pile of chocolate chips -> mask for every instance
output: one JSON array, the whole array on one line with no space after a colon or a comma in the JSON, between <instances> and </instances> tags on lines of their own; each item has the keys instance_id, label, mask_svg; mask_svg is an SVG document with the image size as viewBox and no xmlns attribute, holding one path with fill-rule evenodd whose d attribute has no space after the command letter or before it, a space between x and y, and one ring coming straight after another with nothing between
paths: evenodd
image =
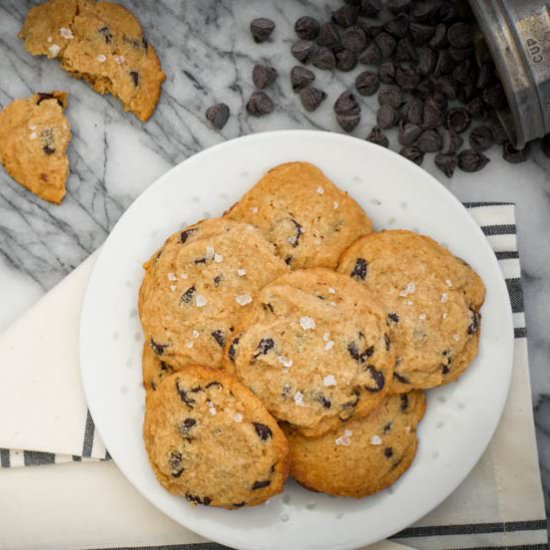
<instances>
[{"instance_id":1,"label":"pile of chocolate chips","mask_svg":"<svg viewBox=\"0 0 550 550\"><path fill-rule=\"evenodd\" d=\"M365 139L387 148L391 143L385 131L396 127L400 154L420 165L426 154L435 154L434 163L446 176L451 177L457 167L466 172L475 172L482 169L490 160L483 153L496 144L501 146L503 158L512 163L521 163L529 157L529 145L520 150L514 149L499 121L497 112L508 108L504 91L472 15L462 3L445 0L346 0L333 12L329 21L321 21L309 16L300 17L293 27L297 38L291 47L291 54L301 63L291 69L290 78L293 91L299 95L303 108L310 112L316 110L328 95L313 84L316 74L304 65L311 65L320 70L349 72L358 69L354 90L344 90L334 102L336 121L345 132L352 132L361 120L360 96L378 96L377 124ZM248 113L259 117L271 113L275 106L270 97L261 90L253 93L246 106ZM250 28L254 40L259 43L270 39L276 23L266 18L252 20ZM257 65L253 72L253 80L257 88L269 86L277 76L276 69ZM207 116L218 129L226 123L229 111L225 104L219 104L207 110ZM550 150L547 137L543 142L543 150Z\"/></svg>"}]
</instances>

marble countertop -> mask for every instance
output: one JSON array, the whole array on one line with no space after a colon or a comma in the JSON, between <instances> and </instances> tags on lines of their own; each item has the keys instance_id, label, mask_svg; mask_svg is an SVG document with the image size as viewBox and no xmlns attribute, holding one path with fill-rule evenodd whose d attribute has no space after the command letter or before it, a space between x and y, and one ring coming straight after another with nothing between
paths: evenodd
<instances>
[{"instance_id":1,"label":"marble countertop","mask_svg":"<svg viewBox=\"0 0 550 550\"><path fill-rule=\"evenodd\" d=\"M68 115L74 132L69 151L71 167L67 196L62 206L49 205L26 191L0 169L0 331L102 244L114 224L131 202L148 186L171 167L208 146L248 133L277 129L308 128L339 131L331 105L342 91L351 87L356 74L317 72L317 82L330 96L315 113L306 113L290 86L288 74L295 61L288 50L294 39L293 22L304 13L325 16L339 1L286 0L279 2L252 0L159 1L154 3L122 0L141 20L148 38L159 53L167 77L156 113L146 125L124 110L115 98L97 95L89 86L68 76L55 61L31 57L16 36L32 1L6 0L0 4L0 109L17 97L29 96L36 91L65 90L71 95ZM550 163L536 143L530 161L516 166L502 160L500 148L489 150L490 164L479 174L458 173L449 181L434 167L432 154L424 160L424 167L463 201L503 201L517 204L517 219L526 306L532 388L540 457L547 504L550 500L550 336L547 329L547 306L550 296ZM246 115L244 105L253 88L250 71L256 62L268 62L276 67L280 76L269 92L276 104L274 114L258 119ZM268 16L278 23L272 42L255 45L247 28L251 18ZM222 132L211 129L203 115L207 107L222 100L231 107L232 116ZM374 124L377 99L361 97L362 121L352 134L364 139ZM389 136L395 146L395 131Z\"/></svg>"}]
</instances>

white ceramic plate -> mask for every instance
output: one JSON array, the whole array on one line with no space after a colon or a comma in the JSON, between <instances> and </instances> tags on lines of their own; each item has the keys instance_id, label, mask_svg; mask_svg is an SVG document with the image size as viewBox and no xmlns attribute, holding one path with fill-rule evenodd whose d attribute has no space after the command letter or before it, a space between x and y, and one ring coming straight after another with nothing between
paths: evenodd
<instances>
[{"instance_id":1,"label":"white ceramic plate","mask_svg":"<svg viewBox=\"0 0 550 550\"><path fill-rule=\"evenodd\" d=\"M148 188L120 219L105 244L93 271L84 305L81 324L81 368L88 404L99 432L117 466L146 498L177 522L206 537L235 548L266 550L276 548L350 549L388 537L413 523L445 499L473 468L487 446L501 416L510 382L513 352L512 318L507 290L494 255L482 233L463 206L444 187L424 171L395 153L361 140L336 134L308 131L284 131L247 136L211 148L181 163ZM309 161L319 166L335 183L349 192L366 210L378 228L409 228L429 235L443 243L478 270L488 289L483 311L480 353L475 363L457 383L428 392L427 415L421 425L419 451L412 468L391 489L361 500L336 498L310 492L289 481L285 492L260 507L231 511L193 506L165 491L157 481L148 462L142 438L144 407L141 367L143 337L136 309L138 290L143 276L142 265L171 233L203 217L221 215L271 167L292 160Z\"/></svg>"}]
</instances>

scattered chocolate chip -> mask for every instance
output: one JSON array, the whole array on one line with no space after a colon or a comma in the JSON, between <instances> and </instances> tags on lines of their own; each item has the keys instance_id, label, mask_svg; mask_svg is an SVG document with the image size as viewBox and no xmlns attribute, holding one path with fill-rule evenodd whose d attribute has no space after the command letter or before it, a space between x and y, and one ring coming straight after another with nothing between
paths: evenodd
<instances>
[{"instance_id":1,"label":"scattered chocolate chip","mask_svg":"<svg viewBox=\"0 0 550 550\"><path fill-rule=\"evenodd\" d=\"M371 375L372 379L372 384L365 385L365 389L370 392L373 393L381 391L385 385L385 378L384 374L373 366L368 364L366 371Z\"/></svg>"},{"instance_id":2,"label":"scattered chocolate chip","mask_svg":"<svg viewBox=\"0 0 550 550\"><path fill-rule=\"evenodd\" d=\"M395 75L395 80L398 85L404 90L414 90L420 81L420 77L413 68L402 66L397 68Z\"/></svg>"},{"instance_id":3,"label":"scattered chocolate chip","mask_svg":"<svg viewBox=\"0 0 550 550\"><path fill-rule=\"evenodd\" d=\"M166 344L160 344L156 342L151 337L150 342L151 347L156 355L163 355L163 354L168 347L168 345Z\"/></svg>"},{"instance_id":4,"label":"scattered chocolate chip","mask_svg":"<svg viewBox=\"0 0 550 550\"><path fill-rule=\"evenodd\" d=\"M473 39L473 29L471 25L467 23L461 22L456 22L449 27L447 34L447 38L450 45L454 48L460 49L467 48L472 45Z\"/></svg>"},{"instance_id":5,"label":"scattered chocolate chip","mask_svg":"<svg viewBox=\"0 0 550 550\"><path fill-rule=\"evenodd\" d=\"M240 337L236 337L238 338L233 339L228 351L228 355L231 361L235 362L236 353L237 349L236 349L239 343Z\"/></svg>"},{"instance_id":6,"label":"scattered chocolate chip","mask_svg":"<svg viewBox=\"0 0 550 550\"><path fill-rule=\"evenodd\" d=\"M332 12L331 20L343 28L347 28L355 24L357 21L359 13L359 7L354 5L349 4L345 4L345 5Z\"/></svg>"},{"instance_id":7,"label":"scattered chocolate chip","mask_svg":"<svg viewBox=\"0 0 550 550\"><path fill-rule=\"evenodd\" d=\"M348 72L352 70L356 67L357 63L357 54L351 50L344 48L344 49L337 51L335 55L336 59L336 68L341 71Z\"/></svg>"},{"instance_id":8,"label":"scattered chocolate chip","mask_svg":"<svg viewBox=\"0 0 550 550\"><path fill-rule=\"evenodd\" d=\"M179 377L176 382L176 388L182 402L186 404L188 408L192 409L193 407L196 403L195 399L194 399L190 397L188 392L185 388L181 387Z\"/></svg>"},{"instance_id":9,"label":"scattered chocolate chip","mask_svg":"<svg viewBox=\"0 0 550 550\"><path fill-rule=\"evenodd\" d=\"M189 237L196 232L197 232L197 229L189 229L182 231L180 235L180 240L181 244L185 244Z\"/></svg>"},{"instance_id":10,"label":"scattered chocolate chip","mask_svg":"<svg viewBox=\"0 0 550 550\"><path fill-rule=\"evenodd\" d=\"M138 87L139 83L139 73L136 71L130 71L130 73L129 73L133 81L135 87Z\"/></svg>"},{"instance_id":11,"label":"scattered chocolate chip","mask_svg":"<svg viewBox=\"0 0 550 550\"><path fill-rule=\"evenodd\" d=\"M513 164L516 164L524 162L528 159L529 155L530 148L528 143L523 149L517 149L513 146L511 142L507 141L502 145L503 152L502 156L504 160Z\"/></svg>"},{"instance_id":12,"label":"scattered chocolate chip","mask_svg":"<svg viewBox=\"0 0 550 550\"><path fill-rule=\"evenodd\" d=\"M224 103L220 103L213 105L207 109L205 114L207 119L212 125L216 129L220 130L224 127L227 122L229 118L230 112L229 107Z\"/></svg>"},{"instance_id":13,"label":"scattered chocolate chip","mask_svg":"<svg viewBox=\"0 0 550 550\"><path fill-rule=\"evenodd\" d=\"M418 139L416 144L419 149L424 153L432 153L437 152L441 149L442 145L442 139L439 133L435 129L430 129L423 132Z\"/></svg>"},{"instance_id":14,"label":"scattered chocolate chip","mask_svg":"<svg viewBox=\"0 0 550 550\"><path fill-rule=\"evenodd\" d=\"M435 76L440 76L451 73L455 65L455 62L450 55L449 50L439 50L437 56L436 63L433 72Z\"/></svg>"},{"instance_id":15,"label":"scattered chocolate chip","mask_svg":"<svg viewBox=\"0 0 550 550\"><path fill-rule=\"evenodd\" d=\"M388 129L394 127L397 123L399 119L397 111L391 105L385 104L381 105L377 112L377 123L380 128L384 129Z\"/></svg>"},{"instance_id":16,"label":"scattered chocolate chip","mask_svg":"<svg viewBox=\"0 0 550 550\"><path fill-rule=\"evenodd\" d=\"M257 91L252 93L249 100L246 105L246 109L249 114L259 117L272 113L274 109L274 104L271 98L264 92L260 91Z\"/></svg>"},{"instance_id":17,"label":"scattered chocolate chip","mask_svg":"<svg viewBox=\"0 0 550 550\"><path fill-rule=\"evenodd\" d=\"M464 141L462 137L453 130L444 128L440 130L442 138L442 142L441 153L446 154L455 153L459 151L462 146Z\"/></svg>"},{"instance_id":18,"label":"scattered chocolate chip","mask_svg":"<svg viewBox=\"0 0 550 550\"><path fill-rule=\"evenodd\" d=\"M378 15L382 8L382 4L381 0L361 0L361 12L366 16L370 17L374 17Z\"/></svg>"},{"instance_id":19,"label":"scattered chocolate chip","mask_svg":"<svg viewBox=\"0 0 550 550\"><path fill-rule=\"evenodd\" d=\"M437 167L450 179L453 175L458 163L458 158L456 152L449 153L445 153L439 152L435 157L434 162Z\"/></svg>"},{"instance_id":20,"label":"scattered chocolate chip","mask_svg":"<svg viewBox=\"0 0 550 550\"><path fill-rule=\"evenodd\" d=\"M392 13L397 14L405 12L409 12L408 11L411 5L411 0L387 0L386 6Z\"/></svg>"},{"instance_id":21,"label":"scattered chocolate chip","mask_svg":"<svg viewBox=\"0 0 550 550\"><path fill-rule=\"evenodd\" d=\"M305 40L314 40L319 33L320 28L320 24L315 18L307 16L303 16L298 19L295 23L294 27L296 34L300 39Z\"/></svg>"},{"instance_id":22,"label":"scattered chocolate chip","mask_svg":"<svg viewBox=\"0 0 550 550\"><path fill-rule=\"evenodd\" d=\"M252 74L252 79L255 86L260 89L264 89L274 83L277 78L278 74L276 69L272 67L265 65L256 64L253 69Z\"/></svg>"},{"instance_id":23,"label":"scattered chocolate chip","mask_svg":"<svg viewBox=\"0 0 550 550\"><path fill-rule=\"evenodd\" d=\"M403 411L403 412L407 410L409 406L409 398L407 394L401 394L400 397L401 402L400 407L401 411ZM408 383L408 382L409 381L405 382Z\"/></svg>"},{"instance_id":24,"label":"scattered chocolate chip","mask_svg":"<svg viewBox=\"0 0 550 550\"><path fill-rule=\"evenodd\" d=\"M307 68L299 66L296 66L291 69L290 75L292 88L295 93L303 89L308 87L315 79L315 74Z\"/></svg>"},{"instance_id":25,"label":"scattered chocolate chip","mask_svg":"<svg viewBox=\"0 0 550 550\"><path fill-rule=\"evenodd\" d=\"M440 8L441 3L437 0L418 0L412 3L411 12L411 18L416 21L425 22L431 21L437 14Z\"/></svg>"},{"instance_id":26,"label":"scattered chocolate chip","mask_svg":"<svg viewBox=\"0 0 550 550\"><path fill-rule=\"evenodd\" d=\"M393 456L393 449L390 447L388 447L384 449L384 453L385 457L390 458Z\"/></svg>"},{"instance_id":27,"label":"scattered chocolate chip","mask_svg":"<svg viewBox=\"0 0 550 550\"><path fill-rule=\"evenodd\" d=\"M382 58L387 59L391 57L395 50L397 44L395 38L386 32L382 32L376 36L374 40L379 49Z\"/></svg>"},{"instance_id":28,"label":"scattered chocolate chip","mask_svg":"<svg viewBox=\"0 0 550 550\"><path fill-rule=\"evenodd\" d=\"M384 30L396 38L403 38L406 36L409 29L409 20L406 14L401 14L396 17L387 21L384 25Z\"/></svg>"},{"instance_id":29,"label":"scattered chocolate chip","mask_svg":"<svg viewBox=\"0 0 550 550\"><path fill-rule=\"evenodd\" d=\"M272 437L272 430L267 426L261 423L254 422L253 424L256 432L262 441L266 441Z\"/></svg>"},{"instance_id":30,"label":"scattered chocolate chip","mask_svg":"<svg viewBox=\"0 0 550 550\"><path fill-rule=\"evenodd\" d=\"M395 79L396 69L394 63L390 61L386 61L380 65L378 71L378 76L381 83L388 84L393 84Z\"/></svg>"},{"instance_id":31,"label":"scattered chocolate chip","mask_svg":"<svg viewBox=\"0 0 550 550\"><path fill-rule=\"evenodd\" d=\"M497 145L502 145L506 142L509 141L509 137L506 131L498 121L495 121L491 126L492 131L494 140Z\"/></svg>"},{"instance_id":32,"label":"scattered chocolate chip","mask_svg":"<svg viewBox=\"0 0 550 550\"><path fill-rule=\"evenodd\" d=\"M336 59L335 55L332 50L325 46L321 46L314 51L311 56L311 61L314 66L322 70L333 70L336 66Z\"/></svg>"},{"instance_id":33,"label":"scattered chocolate chip","mask_svg":"<svg viewBox=\"0 0 550 550\"><path fill-rule=\"evenodd\" d=\"M360 54L358 59L360 63L367 65L378 65L381 61L382 55L378 47L375 42L370 43L364 51Z\"/></svg>"},{"instance_id":34,"label":"scattered chocolate chip","mask_svg":"<svg viewBox=\"0 0 550 550\"><path fill-rule=\"evenodd\" d=\"M355 265L350 275L353 278L357 280L362 280L362 281L366 280L368 271L368 263L366 259L362 258L357 258Z\"/></svg>"},{"instance_id":35,"label":"scattered chocolate chip","mask_svg":"<svg viewBox=\"0 0 550 550\"><path fill-rule=\"evenodd\" d=\"M434 36L436 29L434 26L420 23L414 21L409 24L409 31L415 45L417 46L421 46L425 44Z\"/></svg>"},{"instance_id":36,"label":"scattered chocolate chip","mask_svg":"<svg viewBox=\"0 0 550 550\"><path fill-rule=\"evenodd\" d=\"M222 331L220 330L216 330L212 332L211 331L211 335L221 348L223 349L225 345L225 337Z\"/></svg>"},{"instance_id":37,"label":"scattered chocolate chip","mask_svg":"<svg viewBox=\"0 0 550 550\"><path fill-rule=\"evenodd\" d=\"M473 128L469 136L469 141L471 148L477 151L484 151L490 148L494 143L494 139L492 129L488 126L478 126Z\"/></svg>"},{"instance_id":38,"label":"scattered chocolate chip","mask_svg":"<svg viewBox=\"0 0 550 550\"><path fill-rule=\"evenodd\" d=\"M394 57L395 61L400 62L414 62L418 60L418 55L415 47L411 39L407 36L398 40Z\"/></svg>"},{"instance_id":39,"label":"scattered chocolate chip","mask_svg":"<svg viewBox=\"0 0 550 550\"><path fill-rule=\"evenodd\" d=\"M377 145L385 147L389 147L389 140L379 127L373 127L373 128L367 137L366 140Z\"/></svg>"},{"instance_id":40,"label":"scattered chocolate chip","mask_svg":"<svg viewBox=\"0 0 550 550\"><path fill-rule=\"evenodd\" d=\"M267 487L271 485L271 481L269 480L264 480L260 481L255 481L251 488L252 490L256 490L261 489Z\"/></svg>"},{"instance_id":41,"label":"scattered chocolate chip","mask_svg":"<svg viewBox=\"0 0 550 550\"><path fill-rule=\"evenodd\" d=\"M423 161L424 155L417 147L413 146L407 146L409 147L404 147L398 152L404 157L418 165L421 165Z\"/></svg>"},{"instance_id":42,"label":"scattered chocolate chip","mask_svg":"<svg viewBox=\"0 0 550 550\"><path fill-rule=\"evenodd\" d=\"M461 152L458 156L458 166L462 171L471 173L476 172L480 170L485 167L489 160L486 156L478 152L471 149L468 149Z\"/></svg>"},{"instance_id":43,"label":"scattered chocolate chip","mask_svg":"<svg viewBox=\"0 0 550 550\"><path fill-rule=\"evenodd\" d=\"M398 314L394 312L392 312L388 314L388 318L393 322L397 324L398 323L400 322L400 318Z\"/></svg>"},{"instance_id":44,"label":"scattered chocolate chip","mask_svg":"<svg viewBox=\"0 0 550 550\"><path fill-rule=\"evenodd\" d=\"M422 133L422 129L415 124L406 123L400 125L400 129L398 135L398 141L401 145L406 146L413 145L418 138Z\"/></svg>"},{"instance_id":45,"label":"scattered chocolate chip","mask_svg":"<svg viewBox=\"0 0 550 550\"><path fill-rule=\"evenodd\" d=\"M421 99L413 97L414 98L409 99L403 107L402 113L405 121L418 126L422 124L423 118L424 104Z\"/></svg>"},{"instance_id":46,"label":"scattered chocolate chip","mask_svg":"<svg viewBox=\"0 0 550 550\"><path fill-rule=\"evenodd\" d=\"M434 84L435 90L443 94L447 98L453 100L457 98L457 89L454 84L452 80L448 77L440 77L433 80Z\"/></svg>"},{"instance_id":47,"label":"scattered chocolate chip","mask_svg":"<svg viewBox=\"0 0 550 550\"><path fill-rule=\"evenodd\" d=\"M474 334L479 330L480 320L480 316L479 312L470 307L470 311L472 316L472 320L471 323L468 327L467 331L469 335L473 335Z\"/></svg>"},{"instance_id":48,"label":"scattered chocolate chip","mask_svg":"<svg viewBox=\"0 0 550 550\"><path fill-rule=\"evenodd\" d=\"M451 129L457 133L462 133L467 130L470 125L471 121L471 116L467 109L460 107L454 107L449 109L446 115L446 120L445 120L447 128Z\"/></svg>"},{"instance_id":49,"label":"scattered chocolate chip","mask_svg":"<svg viewBox=\"0 0 550 550\"><path fill-rule=\"evenodd\" d=\"M318 35L316 41L318 45L326 47L331 48L337 47L340 43L340 35L339 31L337 27L334 23L330 22L326 22L321 25L319 34Z\"/></svg>"},{"instance_id":50,"label":"scattered chocolate chip","mask_svg":"<svg viewBox=\"0 0 550 550\"><path fill-rule=\"evenodd\" d=\"M257 18L251 21L250 30L253 38L256 43L260 43L264 42L268 40L275 28L275 23L271 20L267 18Z\"/></svg>"},{"instance_id":51,"label":"scattered chocolate chip","mask_svg":"<svg viewBox=\"0 0 550 550\"><path fill-rule=\"evenodd\" d=\"M183 293L180 299L180 303L187 303L187 304L191 303L196 290L195 286L191 286Z\"/></svg>"},{"instance_id":52,"label":"scattered chocolate chip","mask_svg":"<svg viewBox=\"0 0 550 550\"><path fill-rule=\"evenodd\" d=\"M353 93L345 90L337 99L334 105L334 109L338 123L346 132L350 132L359 124L361 111L360 107Z\"/></svg>"},{"instance_id":53,"label":"scattered chocolate chip","mask_svg":"<svg viewBox=\"0 0 550 550\"><path fill-rule=\"evenodd\" d=\"M344 47L356 53L363 51L367 45L367 38L364 32L360 27L356 26L352 26L344 30L341 37L341 42Z\"/></svg>"},{"instance_id":54,"label":"scattered chocolate chip","mask_svg":"<svg viewBox=\"0 0 550 550\"><path fill-rule=\"evenodd\" d=\"M355 81L355 85L357 90L361 95L368 96L372 95L376 93L378 89L380 84L379 77L374 72L368 71L362 71L357 77Z\"/></svg>"},{"instance_id":55,"label":"scattered chocolate chip","mask_svg":"<svg viewBox=\"0 0 550 550\"><path fill-rule=\"evenodd\" d=\"M429 76L433 71L435 66L436 60L436 54L432 49L427 47L423 47L418 49L418 62L416 68L419 75L425 76Z\"/></svg>"},{"instance_id":56,"label":"scattered chocolate chip","mask_svg":"<svg viewBox=\"0 0 550 550\"><path fill-rule=\"evenodd\" d=\"M448 45L447 38L447 28L444 23L440 23L435 27L435 31L429 43L430 47L436 50L440 50Z\"/></svg>"},{"instance_id":57,"label":"scattered chocolate chip","mask_svg":"<svg viewBox=\"0 0 550 550\"><path fill-rule=\"evenodd\" d=\"M305 40L298 40L291 48L291 53L296 59L302 63L307 64L310 60L312 53L317 49L315 43L311 41Z\"/></svg>"},{"instance_id":58,"label":"scattered chocolate chip","mask_svg":"<svg viewBox=\"0 0 550 550\"><path fill-rule=\"evenodd\" d=\"M400 89L396 86L391 85L383 87L379 90L377 98L380 105L389 105L395 109L397 109L401 106L403 99L402 93Z\"/></svg>"},{"instance_id":59,"label":"scattered chocolate chip","mask_svg":"<svg viewBox=\"0 0 550 550\"><path fill-rule=\"evenodd\" d=\"M111 32L107 26L101 27L98 31L102 36L106 44L111 44L113 36Z\"/></svg>"},{"instance_id":60,"label":"scattered chocolate chip","mask_svg":"<svg viewBox=\"0 0 550 550\"><path fill-rule=\"evenodd\" d=\"M313 86L310 86L300 91L299 97L303 106L308 112L312 112L316 110L326 98L327 94L323 91Z\"/></svg>"}]
</instances>

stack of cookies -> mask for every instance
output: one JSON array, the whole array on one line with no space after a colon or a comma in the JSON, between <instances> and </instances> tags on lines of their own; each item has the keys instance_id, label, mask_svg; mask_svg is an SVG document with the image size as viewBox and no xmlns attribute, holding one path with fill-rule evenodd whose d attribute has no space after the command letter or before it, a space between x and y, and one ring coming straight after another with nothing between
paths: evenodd
<instances>
[{"instance_id":1,"label":"stack of cookies","mask_svg":"<svg viewBox=\"0 0 550 550\"><path fill-rule=\"evenodd\" d=\"M424 390L456 380L477 355L484 284L466 263L428 237L404 230L375 232L368 216L356 202L332 183L315 165L295 161L270 170L223 218L203 220L172 235L147 263L139 298L139 312L146 338L143 356L143 381L147 392L144 437L150 461L159 481L169 491L193 503L234 509L261 503L282 490L289 474L306 488L335 495L363 497L390 486L411 466L418 444L416 429L426 410Z\"/></svg>"}]
</instances>

